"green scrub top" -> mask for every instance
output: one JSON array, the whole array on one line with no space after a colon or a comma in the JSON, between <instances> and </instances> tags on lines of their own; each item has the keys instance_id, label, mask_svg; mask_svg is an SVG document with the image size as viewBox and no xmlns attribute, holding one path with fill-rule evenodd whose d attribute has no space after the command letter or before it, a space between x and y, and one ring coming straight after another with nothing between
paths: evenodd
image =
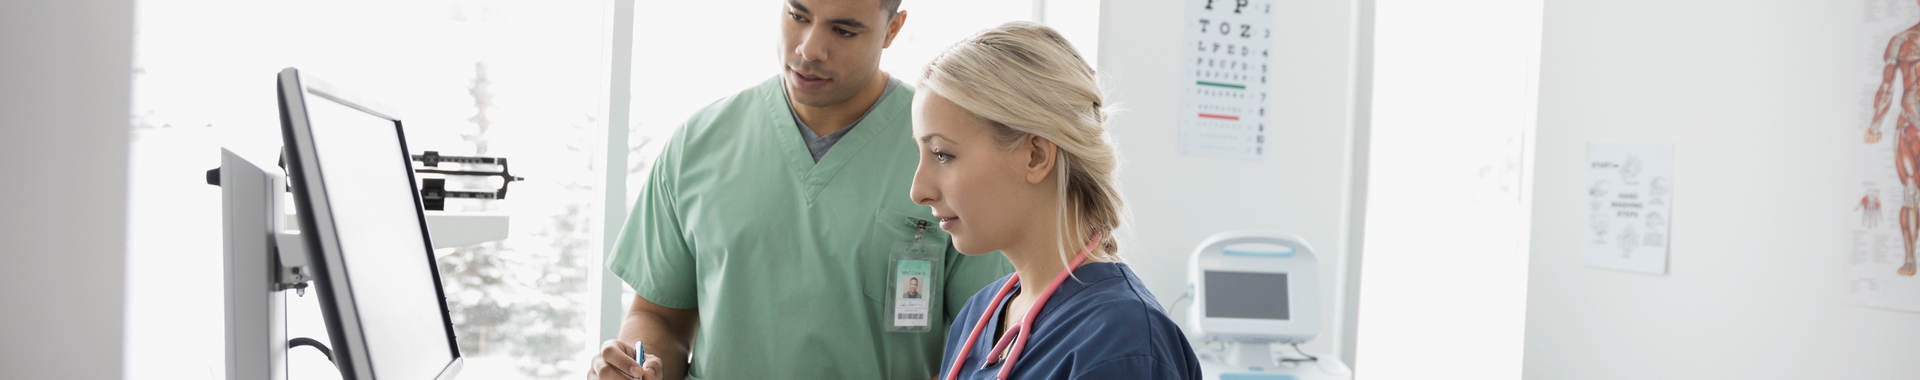
<instances>
[{"instance_id":1,"label":"green scrub top","mask_svg":"<svg viewBox=\"0 0 1920 380\"><path fill-rule=\"evenodd\" d=\"M699 310L688 376L692 379L929 379L936 375L947 328L970 295L1013 269L999 253L966 257L955 251L927 207L915 204L908 195L919 152L911 137L910 106L913 90L903 86L884 98L816 164L789 111L782 79L778 77L707 106L681 127L660 154L608 260L609 269L648 301L668 308ZM939 278L928 281L930 327L923 332L894 332L888 309L893 261L918 233Z\"/></svg>"}]
</instances>

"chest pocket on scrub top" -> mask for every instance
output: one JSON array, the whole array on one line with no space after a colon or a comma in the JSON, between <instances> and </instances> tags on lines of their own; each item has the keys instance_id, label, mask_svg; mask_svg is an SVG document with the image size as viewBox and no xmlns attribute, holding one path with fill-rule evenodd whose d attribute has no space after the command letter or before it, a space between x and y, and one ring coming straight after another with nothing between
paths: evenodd
<instances>
[{"instance_id":1,"label":"chest pocket on scrub top","mask_svg":"<svg viewBox=\"0 0 1920 380\"><path fill-rule=\"evenodd\" d=\"M891 285L897 259L925 259L932 263L932 277L922 282L921 292L927 297L931 307L930 313L934 315L944 315L945 258L950 237L945 231L940 229L936 220L920 211L902 211L894 209L881 209L876 212L861 248L862 291L873 305L886 305L896 288ZM920 252L918 257L907 257L909 244L919 247Z\"/></svg>"}]
</instances>

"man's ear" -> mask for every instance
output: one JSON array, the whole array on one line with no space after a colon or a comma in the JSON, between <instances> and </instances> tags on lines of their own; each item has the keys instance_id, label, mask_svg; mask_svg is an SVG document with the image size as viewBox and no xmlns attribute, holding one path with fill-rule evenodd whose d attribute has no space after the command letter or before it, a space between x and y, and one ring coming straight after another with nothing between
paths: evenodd
<instances>
[{"instance_id":1,"label":"man's ear","mask_svg":"<svg viewBox=\"0 0 1920 380\"><path fill-rule=\"evenodd\" d=\"M1030 150L1029 161L1026 166L1026 179L1028 183L1037 184L1043 182L1055 166L1058 158L1058 147L1051 141L1035 135L1028 135L1025 142Z\"/></svg>"},{"instance_id":2,"label":"man's ear","mask_svg":"<svg viewBox=\"0 0 1920 380\"><path fill-rule=\"evenodd\" d=\"M894 15L888 23L888 32L883 44L883 48L888 48L901 30L908 16L908 12L904 10L900 10Z\"/></svg>"}]
</instances>

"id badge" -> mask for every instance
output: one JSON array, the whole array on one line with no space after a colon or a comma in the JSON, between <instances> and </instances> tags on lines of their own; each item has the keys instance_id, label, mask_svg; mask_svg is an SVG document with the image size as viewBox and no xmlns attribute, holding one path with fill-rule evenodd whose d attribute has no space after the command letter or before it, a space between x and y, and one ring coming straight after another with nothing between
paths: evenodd
<instances>
[{"instance_id":1,"label":"id badge","mask_svg":"<svg viewBox=\"0 0 1920 380\"><path fill-rule=\"evenodd\" d=\"M924 239L927 222L921 222L918 226L919 230L912 239L897 244L890 261L889 287L888 332L924 332L931 331L932 306L936 300L942 282L938 275L941 271L940 264L943 247L931 247L931 241Z\"/></svg>"}]
</instances>

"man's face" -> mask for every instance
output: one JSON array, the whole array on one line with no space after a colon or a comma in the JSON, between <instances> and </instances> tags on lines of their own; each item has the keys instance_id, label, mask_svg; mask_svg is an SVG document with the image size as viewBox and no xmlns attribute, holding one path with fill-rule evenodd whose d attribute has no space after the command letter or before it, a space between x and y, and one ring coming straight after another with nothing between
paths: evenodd
<instances>
[{"instance_id":1,"label":"man's face","mask_svg":"<svg viewBox=\"0 0 1920 380\"><path fill-rule=\"evenodd\" d=\"M783 12L781 52L786 90L795 102L812 107L828 107L846 102L878 77L878 66L882 50L888 46L905 20L905 13L890 14L883 7L880 0L788 0Z\"/></svg>"},{"instance_id":2,"label":"man's face","mask_svg":"<svg viewBox=\"0 0 1920 380\"><path fill-rule=\"evenodd\" d=\"M908 278L908 290L911 292L917 292L920 288L920 281L918 277Z\"/></svg>"}]
</instances>

